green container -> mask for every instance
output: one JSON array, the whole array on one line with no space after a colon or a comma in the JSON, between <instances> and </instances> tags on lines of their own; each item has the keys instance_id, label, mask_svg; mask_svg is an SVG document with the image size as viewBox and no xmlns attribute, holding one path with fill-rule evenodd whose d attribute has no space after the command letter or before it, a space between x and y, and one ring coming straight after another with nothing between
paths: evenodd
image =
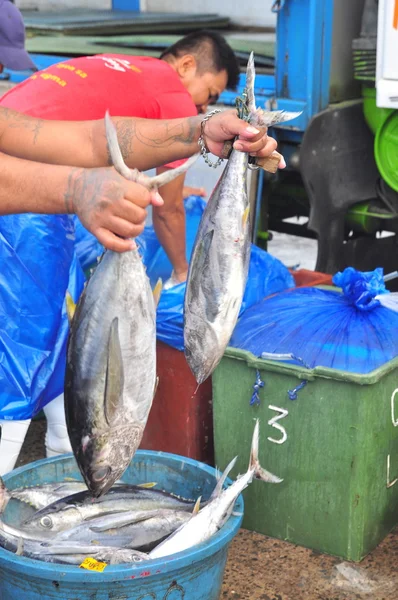
<instances>
[{"instance_id":1,"label":"green container","mask_svg":"<svg viewBox=\"0 0 398 600\"><path fill-rule=\"evenodd\" d=\"M256 481L245 491L245 516L243 527L350 560L359 561L379 543L398 521L398 438L398 358L369 374L361 375L320 367L310 370L292 365L257 359L249 352L228 348L220 364L212 376L216 465L223 469L234 455L240 455L233 476L246 470L254 417L260 419L260 461L265 468L285 480L276 486ZM249 406L258 369L265 385L260 391L260 405ZM290 400L287 393L305 379L309 383L298 392L296 401Z\"/></svg>"}]
</instances>

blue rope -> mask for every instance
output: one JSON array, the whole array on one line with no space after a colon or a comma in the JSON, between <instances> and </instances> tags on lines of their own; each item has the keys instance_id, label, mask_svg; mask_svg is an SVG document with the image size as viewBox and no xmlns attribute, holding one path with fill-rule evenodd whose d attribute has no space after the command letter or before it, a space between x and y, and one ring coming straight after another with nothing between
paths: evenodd
<instances>
[{"instance_id":1,"label":"blue rope","mask_svg":"<svg viewBox=\"0 0 398 600\"><path fill-rule=\"evenodd\" d=\"M305 386L308 382L308 380L304 380L296 387L292 390L288 390L288 393L287 391L290 400L296 400L297 398L297 394L301 389L305 387Z\"/></svg>"},{"instance_id":2,"label":"blue rope","mask_svg":"<svg viewBox=\"0 0 398 600\"><path fill-rule=\"evenodd\" d=\"M251 398L250 405L251 406L256 405L260 405L260 403L259 390L265 386L265 382L261 380L261 378L259 370L256 370L256 380L254 386L253 384L253 389L254 391Z\"/></svg>"}]
</instances>

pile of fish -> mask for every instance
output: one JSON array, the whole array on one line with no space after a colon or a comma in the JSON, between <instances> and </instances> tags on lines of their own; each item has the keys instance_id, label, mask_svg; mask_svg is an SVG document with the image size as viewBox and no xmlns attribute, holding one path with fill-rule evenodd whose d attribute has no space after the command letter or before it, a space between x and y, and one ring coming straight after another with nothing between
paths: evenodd
<instances>
[{"instance_id":1,"label":"pile of fish","mask_svg":"<svg viewBox=\"0 0 398 600\"><path fill-rule=\"evenodd\" d=\"M181 498L165 491L153 489L154 484L133 485L117 482L106 494L94 499L83 483L74 481L42 485L35 487L8 491L0 477L0 513L3 513L10 500L27 503L37 511L15 528L0 518L0 546L9 551L31 558L48 562L79 565L88 557L110 564L135 563L159 558L180 552L207 540L223 526L232 513L235 502L240 493L256 478L277 484L283 480L261 468L258 457L259 425L257 421L254 431L248 471L228 487L224 487L226 479L236 462L236 458L229 464L218 481L209 499L200 505L200 498L195 501Z\"/></svg>"}]
</instances>

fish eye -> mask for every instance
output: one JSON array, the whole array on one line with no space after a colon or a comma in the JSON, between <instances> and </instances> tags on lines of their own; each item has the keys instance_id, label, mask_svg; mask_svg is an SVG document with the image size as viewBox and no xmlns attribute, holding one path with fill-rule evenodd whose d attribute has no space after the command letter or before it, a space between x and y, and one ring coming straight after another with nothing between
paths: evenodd
<instances>
[{"instance_id":1,"label":"fish eye","mask_svg":"<svg viewBox=\"0 0 398 600\"><path fill-rule=\"evenodd\" d=\"M135 555L132 557L132 561L135 562L141 562L143 561L142 557L140 557Z\"/></svg>"},{"instance_id":2,"label":"fish eye","mask_svg":"<svg viewBox=\"0 0 398 600\"><path fill-rule=\"evenodd\" d=\"M44 527L47 528L51 528L53 527L53 523L51 518L49 516L45 516L40 520L40 524Z\"/></svg>"},{"instance_id":3,"label":"fish eye","mask_svg":"<svg viewBox=\"0 0 398 600\"><path fill-rule=\"evenodd\" d=\"M110 475L112 470L110 466L106 466L96 470L93 474L93 480L97 482L101 482L106 479L107 476Z\"/></svg>"}]
</instances>

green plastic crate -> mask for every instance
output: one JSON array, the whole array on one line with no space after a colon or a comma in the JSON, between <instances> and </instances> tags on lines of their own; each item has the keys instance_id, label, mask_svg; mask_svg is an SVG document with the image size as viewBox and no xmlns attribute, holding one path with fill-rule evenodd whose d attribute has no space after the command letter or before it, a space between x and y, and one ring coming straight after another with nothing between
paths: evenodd
<instances>
[{"instance_id":1,"label":"green plastic crate","mask_svg":"<svg viewBox=\"0 0 398 600\"><path fill-rule=\"evenodd\" d=\"M245 492L245 528L358 562L380 542L398 521L398 390L398 358L367 375L354 374L321 367L310 370L292 365L257 359L249 352L229 348L212 377L213 387L214 429L216 465L223 469L234 455L240 455L233 476L246 470L255 417L260 419L260 461L265 468L284 479L281 484L275 485L254 481ZM260 405L249 406L258 369L265 386L259 391ZM287 392L305 380L309 383L298 392L296 401L290 400Z\"/></svg>"}]
</instances>

